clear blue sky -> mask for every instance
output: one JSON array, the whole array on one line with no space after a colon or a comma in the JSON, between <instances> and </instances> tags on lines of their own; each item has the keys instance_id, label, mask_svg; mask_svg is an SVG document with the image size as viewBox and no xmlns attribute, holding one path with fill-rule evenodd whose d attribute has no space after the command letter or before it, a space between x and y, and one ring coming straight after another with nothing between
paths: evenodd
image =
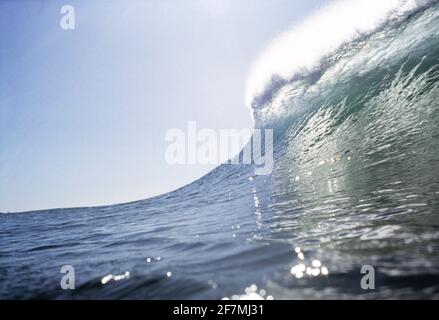
<instances>
[{"instance_id":1,"label":"clear blue sky","mask_svg":"<svg viewBox=\"0 0 439 320\"><path fill-rule=\"evenodd\" d=\"M213 166L170 166L165 161L164 154L168 144L164 139L167 129L186 128L188 120L196 120L199 127L216 129L227 128L250 128L252 124L249 110L244 105L246 78L253 62L273 38L317 8L324 0L150 0L87 0L80 1L38 0L4 1L0 2L0 212L108 204L141 199L167 192L187 184L211 170ZM60 7L66 3L76 8L76 29L68 32L60 28Z\"/></svg>"}]
</instances>

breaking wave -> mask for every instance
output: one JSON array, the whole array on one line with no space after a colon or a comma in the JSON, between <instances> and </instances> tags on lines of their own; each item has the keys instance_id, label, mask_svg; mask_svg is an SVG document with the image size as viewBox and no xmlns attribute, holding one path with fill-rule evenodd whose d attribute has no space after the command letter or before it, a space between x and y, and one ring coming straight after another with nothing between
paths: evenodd
<instances>
[{"instance_id":1,"label":"breaking wave","mask_svg":"<svg viewBox=\"0 0 439 320\"><path fill-rule=\"evenodd\" d=\"M247 102L252 108L256 128L274 128L274 166L271 175L255 176L253 165L221 165L204 177L178 190L155 198L123 204L93 208L60 209L0 216L3 244L0 249L0 298L233 298L261 298L277 299L300 298L439 298L439 177L437 170L439 163L439 9L436 1L336 1L323 8L314 16L276 39L256 63L249 79ZM64 291L59 288L60 267L71 264L76 269L77 289ZM376 267L376 290L369 292L360 288L361 266L366 264Z\"/></svg>"}]
</instances>

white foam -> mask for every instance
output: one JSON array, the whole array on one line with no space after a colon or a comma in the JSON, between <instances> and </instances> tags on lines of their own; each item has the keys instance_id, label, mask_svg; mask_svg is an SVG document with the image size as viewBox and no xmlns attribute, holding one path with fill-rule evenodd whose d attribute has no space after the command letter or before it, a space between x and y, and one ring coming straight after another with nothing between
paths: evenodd
<instances>
[{"instance_id":1,"label":"white foam","mask_svg":"<svg viewBox=\"0 0 439 320\"><path fill-rule=\"evenodd\" d=\"M250 107L254 99L262 94L275 75L283 79L288 80L296 74L305 71L311 71L318 66L322 58L331 54L343 44L353 40L360 35L374 30L388 20L408 13L430 1L423 0L339 0L334 1L323 7L303 22L277 37L260 56L253 65L247 80L246 97L246 105Z\"/></svg>"}]
</instances>

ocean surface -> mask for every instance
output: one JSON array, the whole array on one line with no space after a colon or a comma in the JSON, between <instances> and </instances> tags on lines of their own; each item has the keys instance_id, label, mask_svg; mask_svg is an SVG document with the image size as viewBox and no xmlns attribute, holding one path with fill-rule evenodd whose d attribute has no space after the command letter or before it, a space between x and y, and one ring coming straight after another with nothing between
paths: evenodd
<instances>
[{"instance_id":1,"label":"ocean surface","mask_svg":"<svg viewBox=\"0 0 439 320\"><path fill-rule=\"evenodd\" d=\"M274 166L271 174L257 176L252 164L223 164L202 178L176 191L153 198L119 205L0 214L0 298L41 299L304 299L439 298L439 7L436 1L388 1L397 4L360 25L363 14L358 7L349 9L354 17L351 31L333 41L321 34L327 48L317 55L305 25L288 32L274 43L259 65L273 66L273 71L265 68L249 95L256 128L274 130L273 152ZM362 265L372 265L375 271L375 290L365 290L360 286ZM60 285L63 265L74 266L76 285L75 290L63 290ZM311 62L299 63L307 51L319 57ZM334 9L329 8L326 14L338 20ZM300 44L300 38L308 39L307 44ZM280 62L277 53L294 53L283 54Z\"/></svg>"}]
</instances>

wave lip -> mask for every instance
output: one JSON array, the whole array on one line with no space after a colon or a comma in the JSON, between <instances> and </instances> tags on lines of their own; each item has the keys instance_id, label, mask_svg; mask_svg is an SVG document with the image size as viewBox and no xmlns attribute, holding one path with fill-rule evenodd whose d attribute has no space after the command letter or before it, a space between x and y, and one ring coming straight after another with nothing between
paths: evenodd
<instances>
[{"instance_id":1,"label":"wave lip","mask_svg":"<svg viewBox=\"0 0 439 320\"><path fill-rule=\"evenodd\" d=\"M372 32L384 24L403 18L435 1L429 0L338 0L323 7L317 12L302 23L293 27L288 31L277 37L259 57L253 65L248 78L245 98L247 106L256 109L262 106L266 101L271 99L271 93L281 87L287 82L297 78L301 78L317 75L326 57L333 55L342 45L355 40L364 35Z\"/></svg>"}]
</instances>

